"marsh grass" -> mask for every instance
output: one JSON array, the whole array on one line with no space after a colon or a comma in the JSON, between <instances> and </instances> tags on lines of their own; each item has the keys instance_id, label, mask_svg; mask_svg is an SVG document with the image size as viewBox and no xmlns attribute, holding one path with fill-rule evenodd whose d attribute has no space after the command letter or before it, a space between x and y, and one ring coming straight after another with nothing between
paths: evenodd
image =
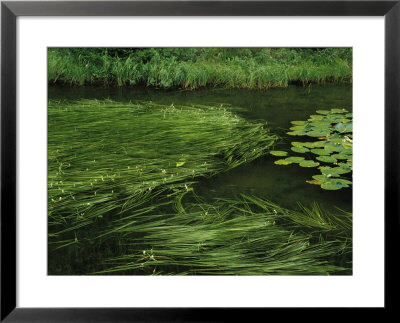
<instances>
[{"instance_id":1,"label":"marsh grass","mask_svg":"<svg viewBox=\"0 0 400 323\"><path fill-rule=\"evenodd\" d=\"M352 53L350 48L307 49L303 48L277 48L273 49L263 48L178 48L172 49L160 48L127 49L85 48L48 48L48 79L50 84L121 86L129 86L141 84L161 88L173 88L194 89L206 86L214 86L234 88L264 89L278 87L286 87L293 83L304 85L311 83L319 84L330 83L347 83L352 81Z\"/></svg>"}]
</instances>

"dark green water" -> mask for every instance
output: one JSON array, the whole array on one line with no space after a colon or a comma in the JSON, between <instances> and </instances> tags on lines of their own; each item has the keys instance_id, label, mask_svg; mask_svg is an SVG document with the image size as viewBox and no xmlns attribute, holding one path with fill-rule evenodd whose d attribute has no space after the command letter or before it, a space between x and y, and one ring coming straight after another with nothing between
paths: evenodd
<instances>
[{"instance_id":1,"label":"dark green water","mask_svg":"<svg viewBox=\"0 0 400 323\"><path fill-rule=\"evenodd\" d=\"M49 99L100 99L109 98L116 101L152 101L159 104L194 105L215 105L226 104L238 114L249 120L260 120L267 122L272 132L279 135L283 139L277 144L276 149L290 149L290 141L296 141L295 137L286 135L287 129L291 126L290 121L297 120L305 120L318 109L345 108L352 112L352 86L313 86L305 88L299 87L291 87L284 89L256 90L221 89L201 89L193 91L169 91L145 88L108 88L85 87L74 88L54 87L49 88ZM305 182L319 172L311 168L303 168L296 165L280 166L273 164L277 158L268 155L249 164L218 175L210 179L201 180L196 187L196 193L209 200L215 197L232 197L241 193L255 195L261 198L268 199L280 205L288 207L296 207L299 202L306 206L315 201L326 209L331 210L338 207L347 211L352 211L352 189L347 188L336 191L330 191L322 190L318 185L311 185Z\"/></svg>"}]
</instances>

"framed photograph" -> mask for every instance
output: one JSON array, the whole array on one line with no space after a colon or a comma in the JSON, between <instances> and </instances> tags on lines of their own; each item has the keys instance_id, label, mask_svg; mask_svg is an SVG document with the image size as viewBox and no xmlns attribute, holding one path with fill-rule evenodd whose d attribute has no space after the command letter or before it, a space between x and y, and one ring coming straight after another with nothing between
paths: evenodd
<instances>
[{"instance_id":1,"label":"framed photograph","mask_svg":"<svg viewBox=\"0 0 400 323\"><path fill-rule=\"evenodd\" d=\"M2 1L1 12L1 320L6 322L35 321L69 322L184 321L229 321L275 308L392 308L394 303L389 294L399 280L392 274L395 237L399 232L398 219L399 22L400 4L394 1L76 1Z\"/></svg>"}]
</instances>

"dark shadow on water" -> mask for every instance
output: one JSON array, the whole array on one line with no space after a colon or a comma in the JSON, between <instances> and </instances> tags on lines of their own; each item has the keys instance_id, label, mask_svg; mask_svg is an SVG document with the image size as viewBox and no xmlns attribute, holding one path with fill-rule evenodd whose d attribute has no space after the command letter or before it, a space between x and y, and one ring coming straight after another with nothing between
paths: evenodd
<instances>
[{"instance_id":1,"label":"dark shadow on water","mask_svg":"<svg viewBox=\"0 0 400 323\"><path fill-rule=\"evenodd\" d=\"M269 200L282 206L291 209L296 209L299 202L304 206L310 206L312 202L316 201L322 206L324 210L333 211L338 207L346 211L351 211L352 201L352 189L348 188L335 191L329 191L321 189L320 186L308 184L305 181L313 178L311 177L319 172L315 169L309 168L302 168L297 165L279 166L274 164L274 158L266 157L253 162L253 163L239 167L226 173L219 174L211 178L202 180L196 187L196 192L205 199L210 201L214 198L231 198L240 195L238 194L252 195Z\"/></svg>"}]
</instances>

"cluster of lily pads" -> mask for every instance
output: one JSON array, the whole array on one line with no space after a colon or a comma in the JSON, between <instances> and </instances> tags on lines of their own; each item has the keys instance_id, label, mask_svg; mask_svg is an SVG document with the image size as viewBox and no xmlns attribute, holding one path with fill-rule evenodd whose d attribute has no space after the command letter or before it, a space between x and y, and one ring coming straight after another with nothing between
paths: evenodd
<instances>
[{"instance_id":1,"label":"cluster of lily pads","mask_svg":"<svg viewBox=\"0 0 400 323\"><path fill-rule=\"evenodd\" d=\"M306 136L315 139L311 141L297 142L292 142L291 152L306 154L306 157L298 156L289 156L287 151L271 151L270 153L275 156L284 157L289 157L275 161L276 165L287 165L295 163L302 167L318 167L320 174L314 175L312 180L308 180L305 182L312 184L320 185L322 189L329 190L337 190L342 188L349 187L352 183L351 176L344 177L343 174L352 174L352 114L345 109L335 109L328 110L317 110L315 115L311 115L307 121L292 121L293 126L287 134L293 136Z\"/></svg>"}]
</instances>

